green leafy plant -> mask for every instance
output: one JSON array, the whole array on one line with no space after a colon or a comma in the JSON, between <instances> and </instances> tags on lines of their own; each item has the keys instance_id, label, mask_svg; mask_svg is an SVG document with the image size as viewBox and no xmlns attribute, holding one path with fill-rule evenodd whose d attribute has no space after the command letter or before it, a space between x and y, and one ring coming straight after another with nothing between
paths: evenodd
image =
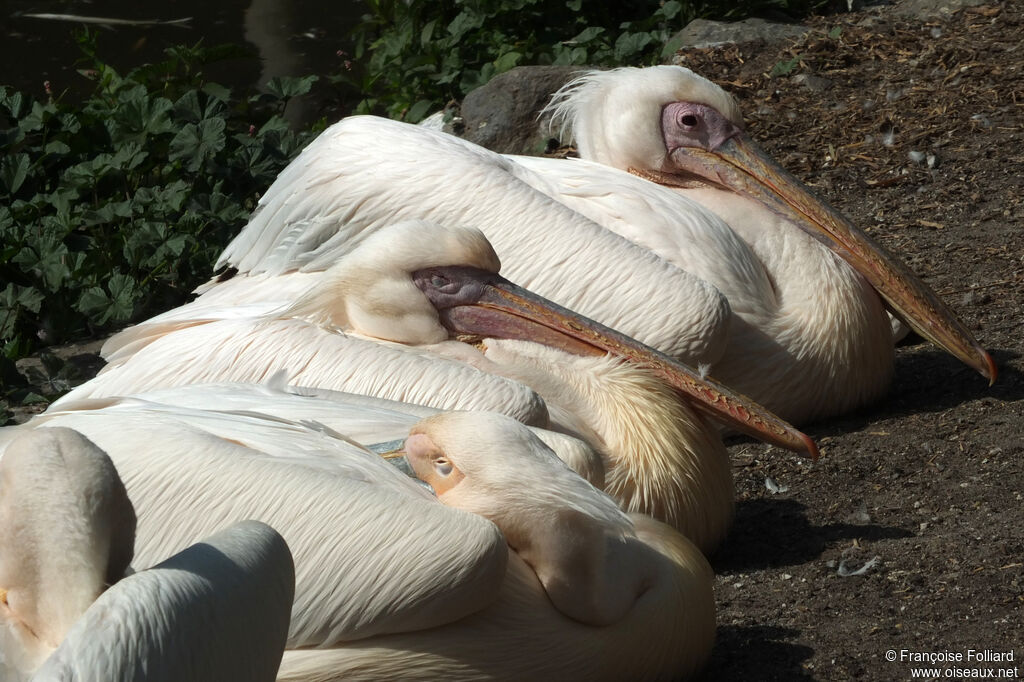
<instances>
[{"instance_id":1,"label":"green leafy plant","mask_svg":"<svg viewBox=\"0 0 1024 682\"><path fill-rule=\"evenodd\" d=\"M85 34L80 41L89 67L82 72L96 81L93 95L78 106L52 97L42 102L0 86L0 349L9 362L40 347L95 333L183 302L193 288L208 277L217 254L245 222L258 197L312 135L291 131L282 115L289 98L308 92L315 78L274 80L264 93L235 96L225 87L204 81L202 66L235 53L236 48L173 47L164 62L136 69L123 76L97 58L94 37Z\"/></svg>"},{"instance_id":2,"label":"green leafy plant","mask_svg":"<svg viewBox=\"0 0 1024 682\"><path fill-rule=\"evenodd\" d=\"M789 59L778 62L772 68L769 75L772 77L785 76L790 74L800 65L801 59L801 55L797 55Z\"/></svg>"},{"instance_id":3,"label":"green leafy plant","mask_svg":"<svg viewBox=\"0 0 1024 682\"><path fill-rule=\"evenodd\" d=\"M416 121L451 99L458 99L496 75L521 64L604 64L628 62L651 63L657 60L668 37L679 28L683 5L675 0L664 2L648 0L624 7L613 3L585 3L581 0L450 0L439 2L428 0L366 0L369 12L354 32L356 74L344 73L338 78L354 85L363 97L357 108L361 112L383 112L392 117Z\"/></svg>"},{"instance_id":4,"label":"green leafy plant","mask_svg":"<svg viewBox=\"0 0 1024 682\"><path fill-rule=\"evenodd\" d=\"M236 92L204 78L203 67L220 59L239 56L240 48L196 45L168 48L164 61L119 74L99 56L94 35L80 35L85 67L80 72L95 82L95 92L83 103L66 102L60 96L39 100L0 85L0 390L23 404L39 399L13 362L44 346L93 335L183 302L194 287L208 277L216 256L244 223L261 193L314 133L291 131L282 114L289 99L308 93L316 77L273 79L262 93ZM670 37L695 16L734 19L781 10L799 16L835 0L645 0L635 3L591 3L575 0L364 0L368 11L354 33L355 53L331 82L355 89L358 113L374 112L415 121L519 64L607 65L656 63L675 50ZM64 371L53 362L44 367L56 393ZM778 64L779 74L793 71L799 60ZM0 401L0 422L10 416Z\"/></svg>"},{"instance_id":5,"label":"green leafy plant","mask_svg":"<svg viewBox=\"0 0 1024 682\"><path fill-rule=\"evenodd\" d=\"M708 0L647 0L631 3L599 3L571 0L364 0L368 12L352 33L356 44L354 59L345 62L347 68L332 79L353 86L361 98L357 108L359 113L378 113L415 122L514 66L529 64L597 65L601 66L654 64L668 57L677 47L670 37L697 16L735 19L747 16L786 12L799 16L827 5L830 0L730 0L721 3Z\"/></svg>"}]
</instances>

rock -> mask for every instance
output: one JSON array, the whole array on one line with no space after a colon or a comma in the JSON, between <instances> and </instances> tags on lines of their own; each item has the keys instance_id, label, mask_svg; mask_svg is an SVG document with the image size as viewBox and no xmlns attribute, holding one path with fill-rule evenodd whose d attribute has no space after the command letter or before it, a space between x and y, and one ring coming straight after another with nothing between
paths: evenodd
<instances>
[{"instance_id":1,"label":"rock","mask_svg":"<svg viewBox=\"0 0 1024 682\"><path fill-rule=\"evenodd\" d=\"M967 7L974 7L987 4L992 0L901 0L893 9L895 15L923 20L943 16L949 16Z\"/></svg>"},{"instance_id":2,"label":"rock","mask_svg":"<svg viewBox=\"0 0 1024 682\"><path fill-rule=\"evenodd\" d=\"M538 115L555 91L586 67L556 66L526 66L515 68L496 77L483 86L470 92L462 102L461 111L464 127L462 135L465 139L502 153L533 154L543 153L550 136L547 129L547 121L538 121Z\"/></svg>"},{"instance_id":3,"label":"rock","mask_svg":"<svg viewBox=\"0 0 1024 682\"><path fill-rule=\"evenodd\" d=\"M801 85L814 92L823 92L829 89L833 86L833 82L827 78L810 74L798 74L791 79L793 83Z\"/></svg>"},{"instance_id":4,"label":"rock","mask_svg":"<svg viewBox=\"0 0 1024 682\"><path fill-rule=\"evenodd\" d=\"M810 30L802 26L768 22L762 19L753 18L737 22L725 22L697 19L691 22L669 41L684 48L705 48L726 44L747 42L760 40L766 43L774 43L801 37Z\"/></svg>"}]
</instances>

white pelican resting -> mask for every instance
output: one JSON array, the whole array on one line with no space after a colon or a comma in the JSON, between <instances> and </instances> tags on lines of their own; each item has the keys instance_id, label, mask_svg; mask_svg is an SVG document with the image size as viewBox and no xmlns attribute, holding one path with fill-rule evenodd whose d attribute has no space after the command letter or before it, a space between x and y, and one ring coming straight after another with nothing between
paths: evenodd
<instances>
[{"instance_id":1,"label":"white pelican resting","mask_svg":"<svg viewBox=\"0 0 1024 682\"><path fill-rule=\"evenodd\" d=\"M760 401L786 418L797 422L855 407L885 390L892 372L891 327L883 312L883 306L921 334L994 382L997 370L990 357L941 299L902 263L776 163L746 134L738 105L722 88L681 66L662 66L587 72L556 93L547 109L575 139L581 157L620 169L670 188L716 213L749 248L745 251L703 253L706 245L692 235L689 223L677 229L670 223L622 228L607 222L608 227L726 291L737 267L762 272L766 286L739 297L729 294L730 304L745 323L713 370L717 378ZM774 379L778 391L800 394L803 400L780 403L762 395L756 374L787 366L787 374ZM694 255L705 258L704 266L693 267ZM681 210L680 222L689 222Z\"/></svg>"},{"instance_id":2,"label":"white pelican resting","mask_svg":"<svg viewBox=\"0 0 1024 682\"><path fill-rule=\"evenodd\" d=\"M76 680L123 682L139 679L140 671L151 681L193 680L211 682L232 679L274 681L284 648L294 585L294 571L288 548L277 532L258 522L237 523L149 569L124 577L132 558L137 516L111 459L87 438L69 428L22 429L6 447L0 466L0 676L6 682Z\"/></svg>"},{"instance_id":3,"label":"white pelican resting","mask_svg":"<svg viewBox=\"0 0 1024 682\"><path fill-rule=\"evenodd\" d=\"M200 414L204 411L228 412L235 414L254 413L297 423L322 425L380 454L399 448L413 426L422 419L439 414L441 410L425 406L349 393L305 387L287 386L283 371L264 384L240 383L205 384L188 384L138 393L131 396L131 400L158 404L163 409L184 408ZM599 489L604 487L604 464L599 453L579 438L533 426L526 427L544 443L572 470ZM104 400L87 399L82 401L69 401L37 418L41 421L60 411L88 411L104 405Z\"/></svg>"},{"instance_id":4,"label":"white pelican resting","mask_svg":"<svg viewBox=\"0 0 1024 682\"><path fill-rule=\"evenodd\" d=\"M497 410L533 424L580 436L605 456L605 489L629 511L645 512L678 528L706 551L717 545L728 528L733 504L731 468L720 437L692 408L779 445L814 454L811 440L758 406L635 341L547 302L497 276L498 259L480 231L415 221L393 225L372 234L326 272L309 278L300 273L267 280L265 286L283 291L284 301L242 305L201 299L121 333L111 343L134 352L113 352L108 369L55 404L57 408L79 398L129 394L158 387L219 381L254 382L283 371L288 384L346 391L449 409ZM297 295L290 282L305 280L309 289Z\"/></svg>"},{"instance_id":5,"label":"white pelican resting","mask_svg":"<svg viewBox=\"0 0 1024 682\"><path fill-rule=\"evenodd\" d=\"M287 647L278 679L313 680L404 679L678 679L692 674L708 656L715 633L711 570L697 548L674 530L647 517L625 515L612 500L571 472L524 424L494 413L443 413L417 422L406 445L408 460L440 490L440 500L380 458L345 436L316 423L302 424L249 411L199 410L133 398L85 400L73 410L45 414L12 432L66 426L81 431L109 453L139 514L135 565L142 566L240 519L256 519L280 530L295 559L295 594ZM210 387L212 401L235 387ZM385 419L378 406L368 405L370 420Z\"/></svg>"},{"instance_id":6,"label":"white pelican resting","mask_svg":"<svg viewBox=\"0 0 1024 682\"><path fill-rule=\"evenodd\" d=\"M488 517L502 530L514 552L509 554L508 573L494 604L472 616L431 631L389 635L331 651L288 651L282 663L280 680L474 679L613 680L683 679L699 669L710 650L714 634L714 602L710 591L711 571L698 551L671 528L642 515L623 516L611 501L563 467L540 442L512 419L489 414L484 424L472 413L452 413L429 418L413 429L405 447L416 473L435 487L442 503ZM316 670L331 669L333 676L317 674Z\"/></svg>"},{"instance_id":7,"label":"white pelican resting","mask_svg":"<svg viewBox=\"0 0 1024 682\"><path fill-rule=\"evenodd\" d=\"M228 268L201 299L253 301L266 294L267 276L322 271L376 230L399 219L420 218L479 227L501 254L507 276L533 291L694 366L708 364L712 375L790 420L802 421L843 412L876 398L887 388L893 371L893 342L882 299L923 333L989 377L995 377L991 361L952 314L918 279L790 177L754 151L738 132L715 150L747 149L734 165L722 164L714 154L703 154L703 187L673 191L603 164L612 164L691 188L694 177L678 175L688 147L666 149L662 125L674 120L662 108L688 123L689 109L666 106L682 97L675 89L634 84L635 77L702 84L738 131L739 119L732 101L722 90L677 68L613 72L603 80L593 75L584 83L622 82L615 100L583 96L594 89L580 84L559 100L558 110L571 120L582 152L602 163L501 156L444 133L374 117L351 117L332 126L306 148L265 193L249 224L224 251L218 265ZM752 199L719 189L718 184L740 183ZM745 181L744 164L754 166L755 180ZM611 147L635 152L629 156L609 156ZM586 142L604 134L604 146ZM829 240L835 253L815 240ZM814 231L814 239L793 225ZM678 134L671 144L686 143Z\"/></svg>"}]
</instances>

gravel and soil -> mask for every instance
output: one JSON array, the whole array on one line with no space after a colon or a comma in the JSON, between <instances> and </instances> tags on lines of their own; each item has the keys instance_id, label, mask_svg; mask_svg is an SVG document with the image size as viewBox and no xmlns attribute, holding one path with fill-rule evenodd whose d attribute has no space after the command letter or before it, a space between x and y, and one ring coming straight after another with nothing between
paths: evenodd
<instances>
[{"instance_id":1,"label":"gravel and soil","mask_svg":"<svg viewBox=\"0 0 1024 682\"><path fill-rule=\"evenodd\" d=\"M728 88L740 99L750 131L775 157L905 261L949 302L992 355L1001 373L994 386L931 345L915 339L899 348L895 377L889 396L856 414L808 426L824 455L814 464L756 443L731 445L738 492L738 518L726 544L714 559L720 631L706 680L911 680L913 667L937 667L942 676L1024 675L1024 377L1022 313L1024 306L1024 5L1012 3L969 8L948 17L928 21L899 19L888 7L811 20L814 31L798 42L772 47L754 43L688 51L677 60ZM901 652L960 654L962 662L913 665ZM1012 661L967 661L970 649L1014 656Z\"/></svg>"}]
</instances>

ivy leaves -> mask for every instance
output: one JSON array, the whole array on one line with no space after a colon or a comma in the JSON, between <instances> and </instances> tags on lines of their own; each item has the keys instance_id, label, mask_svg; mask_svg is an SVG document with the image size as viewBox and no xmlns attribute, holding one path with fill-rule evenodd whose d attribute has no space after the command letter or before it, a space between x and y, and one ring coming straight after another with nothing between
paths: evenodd
<instances>
[{"instance_id":1,"label":"ivy leaves","mask_svg":"<svg viewBox=\"0 0 1024 682\"><path fill-rule=\"evenodd\" d=\"M313 134L292 132L281 115L289 98L308 92L316 77L274 80L267 92L235 98L229 89L203 81L201 67L224 54L224 48L179 47L167 51L167 62L143 67L123 76L98 60L88 72L96 79L96 92L84 103L74 107L57 100L40 101L0 86L0 354L9 361L24 356L38 347L97 332L182 302L199 282L208 277L217 254L248 218L258 196ZM86 41L84 52L94 56L94 48Z\"/></svg>"}]
</instances>

